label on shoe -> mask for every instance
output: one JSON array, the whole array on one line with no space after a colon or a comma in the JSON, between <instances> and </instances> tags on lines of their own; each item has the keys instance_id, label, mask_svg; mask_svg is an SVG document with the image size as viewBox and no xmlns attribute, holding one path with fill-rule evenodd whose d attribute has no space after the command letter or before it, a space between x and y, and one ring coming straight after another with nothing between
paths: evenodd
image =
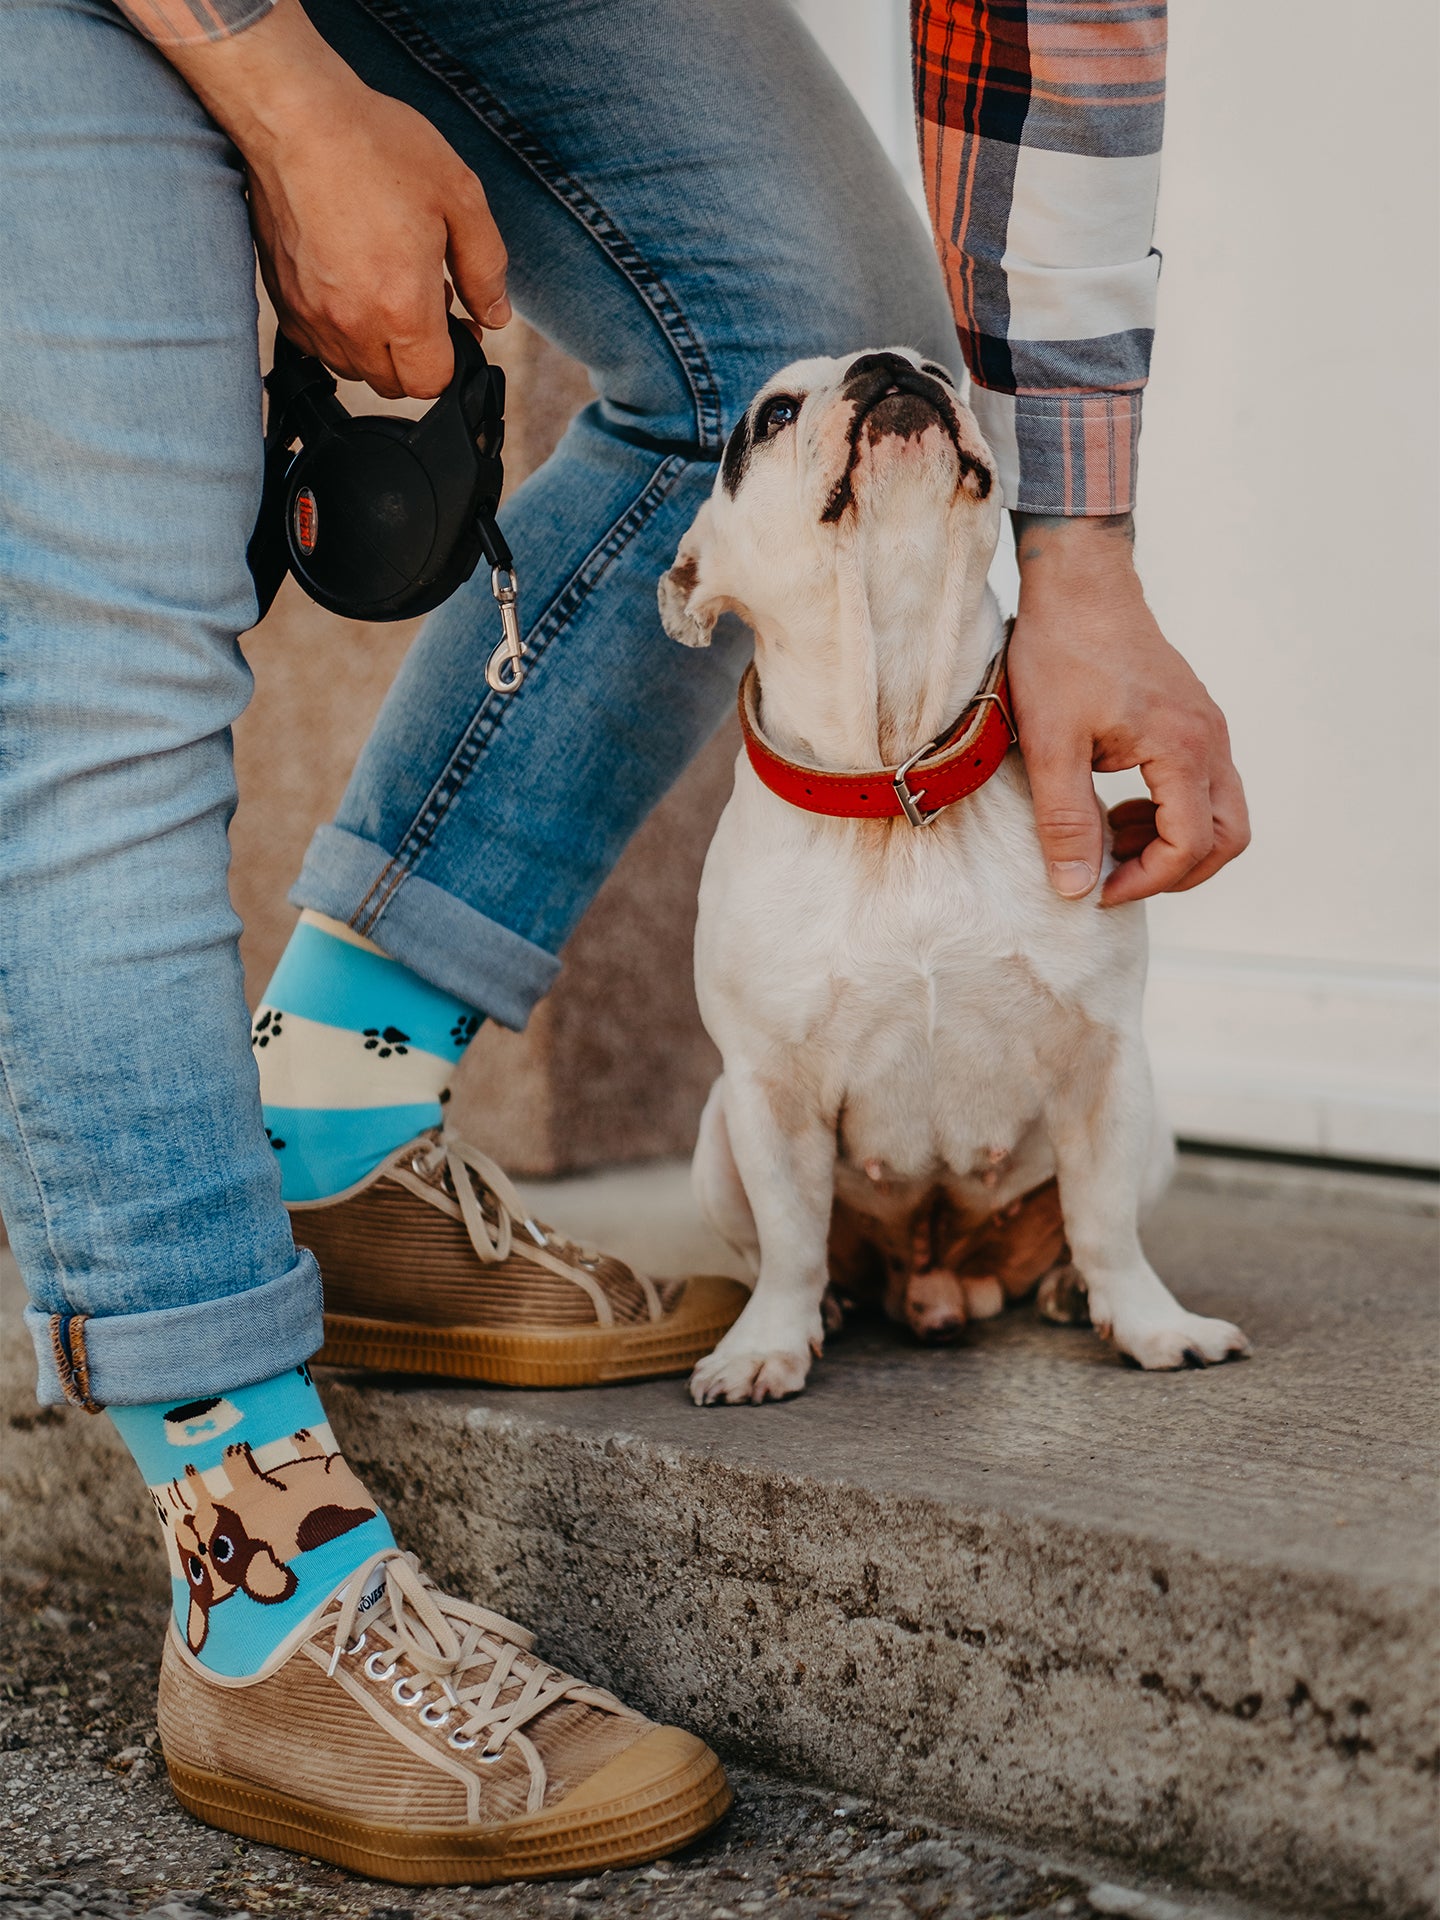
<instances>
[{"instance_id":1,"label":"label on shoe","mask_svg":"<svg viewBox=\"0 0 1440 1920\"><path fill-rule=\"evenodd\" d=\"M385 1597L387 1581L385 1568L383 1563L375 1572L365 1591L361 1596L356 1608L356 1621L362 1628L367 1617Z\"/></svg>"}]
</instances>

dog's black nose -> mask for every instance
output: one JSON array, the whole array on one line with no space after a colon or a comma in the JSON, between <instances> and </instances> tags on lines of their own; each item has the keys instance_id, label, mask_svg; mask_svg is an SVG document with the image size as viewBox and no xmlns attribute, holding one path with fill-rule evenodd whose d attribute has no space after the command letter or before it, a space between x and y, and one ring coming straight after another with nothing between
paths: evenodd
<instances>
[{"instance_id":1,"label":"dog's black nose","mask_svg":"<svg viewBox=\"0 0 1440 1920\"><path fill-rule=\"evenodd\" d=\"M948 395L940 382L901 354L883 351L859 355L846 372L843 388L845 397L857 403L866 413L882 400L894 395L913 395L944 414L948 413Z\"/></svg>"},{"instance_id":2,"label":"dog's black nose","mask_svg":"<svg viewBox=\"0 0 1440 1920\"><path fill-rule=\"evenodd\" d=\"M887 376L897 382L904 382L915 379L918 371L912 362L900 354L892 352L875 352L860 356L848 369L845 378L846 387L863 379L867 386L874 385L874 376Z\"/></svg>"}]
</instances>

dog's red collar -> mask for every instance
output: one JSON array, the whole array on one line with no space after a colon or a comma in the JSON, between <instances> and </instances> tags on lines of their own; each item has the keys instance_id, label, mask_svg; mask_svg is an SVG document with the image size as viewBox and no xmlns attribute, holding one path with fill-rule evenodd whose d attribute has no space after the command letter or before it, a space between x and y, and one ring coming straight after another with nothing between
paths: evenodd
<instances>
[{"instance_id":1,"label":"dog's red collar","mask_svg":"<svg viewBox=\"0 0 1440 1920\"><path fill-rule=\"evenodd\" d=\"M982 686L949 729L897 766L872 772L831 773L781 756L760 731L757 709L758 680L753 662L747 669L739 689L739 716L749 760L760 780L778 797L803 810L832 817L875 818L905 817L915 827L928 825L946 808L977 790L994 775L1017 738L1010 710L1005 647L990 665Z\"/></svg>"}]
</instances>

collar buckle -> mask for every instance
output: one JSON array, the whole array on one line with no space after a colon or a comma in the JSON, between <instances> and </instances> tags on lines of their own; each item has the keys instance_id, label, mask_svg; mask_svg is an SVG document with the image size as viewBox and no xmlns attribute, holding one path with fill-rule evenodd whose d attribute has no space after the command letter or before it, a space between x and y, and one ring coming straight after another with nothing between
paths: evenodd
<instances>
[{"instance_id":1,"label":"collar buckle","mask_svg":"<svg viewBox=\"0 0 1440 1920\"><path fill-rule=\"evenodd\" d=\"M907 777L911 769L921 760L936 750L937 742L932 740L921 746L896 769L892 779L892 784L903 813L913 827L922 828L933 825L945 807L937 807L928 814L921 811L918 798L909 787Z\"/></svg>"}]
</instances>

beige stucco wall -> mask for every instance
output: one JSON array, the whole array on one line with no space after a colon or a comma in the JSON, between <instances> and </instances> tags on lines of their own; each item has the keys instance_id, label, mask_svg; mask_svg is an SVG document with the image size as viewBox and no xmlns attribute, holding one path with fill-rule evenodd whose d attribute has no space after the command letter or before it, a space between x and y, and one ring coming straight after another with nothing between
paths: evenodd
<instances>
[{"instance_id":1,"label":"beige stucco wall","mask_svg":"<svg viewBox=\"0 0 1440 1920\"><path fill-rule=\"evenodd\" d=\"M700 863L728 787L734 745L728 734L705 754L638 836L567 950L563 975L523 1036L485 1028L457 1078L451 1120L516 1171L538 1173L687 1151L715 1062L695 1012L690 955ZM242 949L251 1004L260 996L297 915L285 898L315 825L332 816L356 755L415 631L415 623L387 626L343 621L316 607L289 581L271 614L243 643L257 680L253 702L235 730L240 803L232 831L232 892L245 927ZM548 453L589 390L583 371L518 321L486 344L507 371L507 487L514 487ZM375 397L359 387L341 391L352 411L374 411Z\"/></svg>"}]
</instances>

